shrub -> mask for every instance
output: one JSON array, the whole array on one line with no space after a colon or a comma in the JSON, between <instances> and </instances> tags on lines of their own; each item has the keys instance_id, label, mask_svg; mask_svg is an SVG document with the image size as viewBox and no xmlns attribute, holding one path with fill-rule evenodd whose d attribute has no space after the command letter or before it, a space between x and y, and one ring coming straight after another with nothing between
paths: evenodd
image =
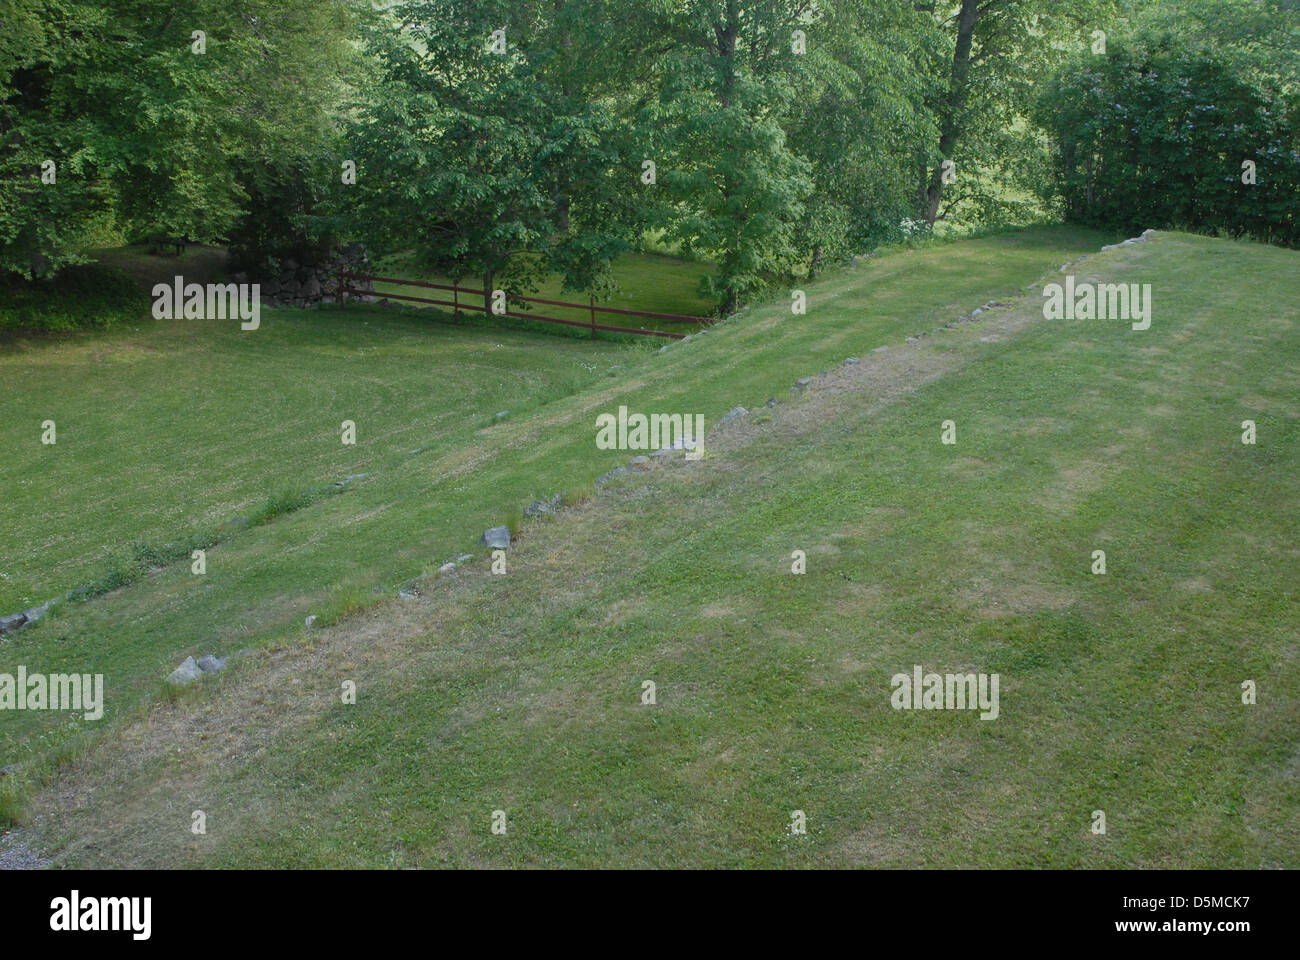
<instances>
[{"instance_id":1,"label":"shrub","mask_svg":"<svg viewBox=\"0 0 1300 960\"><path fill-rule=\"evenodd\" d=\"M45 331L67 331L92 327L104 327L137 320L148 311L148 299L135 280L125 272L98 264L67 266L51 278L29 281L13 276L0 280L0 327L21 328Z\"/></svg>"},{"instance_id":2,"label":"shrub","mask_svg":"<svg viewBox=\"0 0 1300 960\"><path fill-rule=\"evenodd\" d=\"M1288 245L1300 245L1300 135L1284 104L1273 93L1252 86L1209 50L1187 48L1166 37L1112 44L1109 57L1084 56L1067 64L1048 85L1037 106L1036 118L1055 140L1054 163L1049 191L1063 206L1067 220L1136 232L1147 227L1173 227L1214 234L1245 236ZM1256 184L1242 184L1242 163L1248 159L1256 164Z\"/></svg>"}]
</instances>

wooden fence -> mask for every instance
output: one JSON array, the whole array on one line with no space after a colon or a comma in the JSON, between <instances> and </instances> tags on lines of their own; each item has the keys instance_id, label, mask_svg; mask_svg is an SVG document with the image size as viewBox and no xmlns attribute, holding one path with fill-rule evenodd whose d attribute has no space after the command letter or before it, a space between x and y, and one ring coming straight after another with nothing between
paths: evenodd
<instances>
[{"instance_id":1,"label":"wooden fence","mask_svg":"<svg viewBox=\"0 0 1300 960\"><path fill-rule=\"evenodd\" d=\"M463 287L456 283L449 285L342 271L339 275L338 299L341 305L347 293L452 307L455 314L464 309L492 315L555 323L589 329L594 333L599 330L612 332L683 339L686 334L600 324L596 323L596 313L602 313L665 320L706 326L714 322L711 318L596 306L592 297L587 305L525 296L507 295L507 303L511 300L586 311L589 315L588 322L506 310L500 314L490 308L492 291L485 288ZM452 292L454 299L450 301L356 288L349 285L346 281L369 281ZM483 300L482 304L463 301L462 296Z\"/></svg>"}]
</instances>

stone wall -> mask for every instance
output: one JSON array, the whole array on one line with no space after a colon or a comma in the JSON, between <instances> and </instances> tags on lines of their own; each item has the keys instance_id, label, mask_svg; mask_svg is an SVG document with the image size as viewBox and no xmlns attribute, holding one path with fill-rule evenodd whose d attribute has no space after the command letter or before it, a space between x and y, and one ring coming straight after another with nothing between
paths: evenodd
<instances>
[{"instance_id":1,"label":"stone wall","mask_svg":"<svg viewBox=\"0 0 1300 960\"><path fill-rule=\"evenodd\" d=\"M264 267L253 273L240 271L230 278L236 283L260 283L261 303L266 306L313 307L324 301L337 302L337 275L339 271L369 272L371 267L366 250L361 243L345 245L337 254L317 260L306 257L301 261L293 258L278 260L268 258ZM346 297L347 302L373 302L373 295L349 293ZM349 286L368 291L374 290L372 281L349 281Z\"/></svg>"}]
</instances>

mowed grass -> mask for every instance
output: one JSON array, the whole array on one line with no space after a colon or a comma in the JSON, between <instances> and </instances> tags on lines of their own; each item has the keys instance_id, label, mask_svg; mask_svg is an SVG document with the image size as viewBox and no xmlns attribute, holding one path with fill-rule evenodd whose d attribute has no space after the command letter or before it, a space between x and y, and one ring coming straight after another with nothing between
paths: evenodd
<instances>
[{"instance_id":1,"label":"mowed grass","mask_svg":"<svg viewBox=\"0 0 1300 960\"><path fill-rule=\"evenodd\" d=\"M241 333L238 321L158 321L145 316L135 328L50 342L42 340L12 344L0 354L0 374L8 388L0 399L0 442L7 453L0 468L5 536L0 561L0 607L5 613L47 600L96 577L114 555L126 558L137 540L156 546L220 526L237 516L254 514L269 497L326 486L351 475L377 471L412 452L473 447L477 433L502 410L516 416L593 383L624 355L617 346L555 341L538 350L535 336L504 329L488 332L438 325L406 311L325 309L317 311L263 310L260 330ZM344 420L357 424L357 444L342 444ZM55 421L56 444L41 444L44 420Z\"/></svg>"},{"instance_id":2,"label":"mowed grass","mask_svg":"<svg viewBox=\"0 0 1300 960\"><path fill-rule=\"evenodd\" d=\"M50 823L38 830L69 865L342 866L672 866L1297 867L1300 682L1296 664L1296 386L1300 281L1295 252L1168 234L1153 243L1093 258L1075 270L1079 279L1153 283L1156 315L1148 332L1114 321L1045 322L1035 295L974 325L864 360L753 421L716 434L708 461L658 468L555 520L528 525L503 577L480 565L432 584L424 600L382 605L301 645L289 644L243 666L179 706L161 707L102 741L41 796ZM912 668L1000 673L1001 715L891 710L889 678ZM699 361L719 364L730 346L722 338L699 349ZM208 835L189 834L190 810L206 811ZM1241 420L1257 421L1259 444L1241 444ZM338 702L343 679L358 683L357 705ZM1108 574L1090 574L1093 549L1107 550ZM807 575L790 574L792 550L808 552ZM807 814L808 835L789 834L793 810ZM957 445L939 442L943 419L957 422ZM1258 684L1259 703L1242 705L1244 679ZM491 833L493 810L507 813L508 833ZM1093 810L1106 811L1107 834L1091 833ZM641 703L644 680L657 683L655 706Z\"/></svg>"},{"instance_id":3,"label":"mowed grass","mask_svg":"<svg viewBox=\"0 0 1300 960\"><path fill-rule=\"evenodd\" d=\"M493 425L478 422L455 401L417 396L445 374L439 364L462 336L474 343L455 363L484 363L482 332L428 322L422 316L371 307L330 322L329 313L267 312L259 335L281 331L284 341L251 352L237 330L215 331L201 341L179 327L168 348L172 372L196 367L191 351L228 337L239 357L225 367L255 411L232 428L223 415L203 434L187 421L172 421L178 461L206 448L208 469L264 455L257 470L244 463L234 474L257 481L300 446L312 452L284 473L304 485L375 469L342 493L233 536L209 552L207 576L191 576L188 562L173 564L105 597L76 606L9 639L0 649L0 669L74 669L107 674L109 717L130 713L156 697L159 679L188 653L250 651L301 636L301 618L360 594L375 602L462 550L474 550L478 533L532 498L582 486L629 454L594 450L594 414L626 404L635 410L704 413L709 422L738 402L754 407L797 377L937 325L990 298L1009 296L1047 269L1108 239L1088 232L1041 229L885 257L827 277L812 288L810 317L791 318L784 304L763 308L663 354L626 351L606 357L599 382ZM128 502L104 511L96 483L68 484L58 488L77 492L66 514L55 515L40 497L10 513L10 525L73 543L124 544L149 535L152 513ZM184 409L187 392L159 392L156 378L89 376L90 383L119 393L79 407L76 415L110 424L128 410L135 419L110 431L124 450L148 450L159 441L160 394ZM44 369L51 398L74 370L157 350L161 336L135 342L136 330L66 342L19 346L4 359L46 357L46 363L17 363L20 378ZM65 757L68 743L91 724L63 715L25 713L6 715L3 742L5 760ZM349 376L378 393L369 416L358 416L358 446L338 445L336 392L351 388ZM127 457L103 455L101 471L146 500L174 481L140 473ZM183 505L203 502L209 483L200 466L178 495L177 523L157 524L155 538L203 516ZM574 348L587 364L602 346L520 335L538 353ZM403 366L394 356L430 371L400 392L392 384ZM221 518L259 500L246 493L209 513ZM451 417L463 430L439 445L438 417ZM35 437L11 448L32 463L41 453ZM66 583L96 569L92 562L69 564ZM481 413L510 406L494 391ZM635 568L645 554L638 547L622 562ZM494 386L507 392L514 384L502 373ZM328 360L356 361L347 374ZM82 529L106 523L93 541ZM89 437L106 433L83 423ZM274 432L282 420L299 426Z\"/></svg>"}]
</instances>

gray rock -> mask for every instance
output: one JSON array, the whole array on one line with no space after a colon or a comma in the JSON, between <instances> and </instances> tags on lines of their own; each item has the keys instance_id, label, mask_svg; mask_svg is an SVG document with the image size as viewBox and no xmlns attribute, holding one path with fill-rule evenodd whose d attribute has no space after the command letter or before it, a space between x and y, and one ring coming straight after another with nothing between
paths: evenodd
<instances>
[{"instance_id":1,"label":"gray rock","mask_svg":"<svg viewBox=\"0 0 1300 960\"><path fill-rule=\"evenodd\" d=\"M525 508L524 513L524 517L531 517L554 514L560 506L561 495L557 493L549 498L535 501Z\"/></svg>"},{"instance_id":2,"label":"gray rock","mask_svg":"<svg viewBox=\"0 0 1300 960\"><path fill-rule=\"evenodd\" d=\"M795 388L800 390L804 389L812 383L813 378L809 377L805 377L797 380L795 384Z\"/></svg>"},{"instance_id":3,"label":"gray rock","mask_svg":"<svg viewBox=\"0 0 1300 960\"><path fill-rule=\"evenodd\" d=\"M413 588L407 589L403 589L399 590L399 598L407 600L417 599L420 595L419 591Z\"/></svg>"},{"instance_id":4,"label":"gray rock","mask_svg":"<svg viewBox=\"0 0 1300 960\"><path fill-rule=\"evenodd\" d=\"M196 662L201 671L213 673L218 672L224 669L226 665L225 661L210 654L201 658Z\"/></svg>"},{"instance_id":5,"label":"gray rock","mask_svg":"<svg viewBox=\"0 0 1300 960\"><path fill-rule=\"evenodd\" d=\"M742 406L737 405L719 420L719 424L724 425L742 416L747 415L749 411Z\"/></svg>"},{"instance_id":6,"label":"gray rock","mask_svg":"<svg viewBox=\"0 0 1300 960\"><path fill-rule=\"evenodd\" d=\"M642 455L633 458L630 462L630 467L647 470L650 462L649 457Z\"/></svg>"},{"instance_id":7,"label":"gray rock","mask_svg":"<svg viewBox=\"0 0 1300 960\"><path fill-rule=\"evenodd\" d=\"M870 351L872 353L879 353L888 350L888 345L882 345Z\"/></svg>"},{"instance_id":8,"label":"gray rock","mask_svg":"<svg viewBox=\"0 0 1300 960\"><path fill-rule=\"evenodd\" d=\"M249 520L245 517L235 517L228 524L231 528L238 529L248 528L249 524Z\"/></svg>"},{"instance_id":9,"label":"gray rock","mask_svg":"<svg viewBox=\"0 0 1300 960\"><path fill-rule=\"evenodd\" d=\"M913 343L918 341L918 337L914 336L909 336L905 338L905 342Z\"/></svg>"},{"instance_id":10,"label":"gray rock","mask_svg":"<svg viewBox=\"0 0 1300 960\"><path fill-rule=\"evenodd\" d=\"M980 316L984 312L983 308L977 308L971 312L971 316L976 317Z\"/></svg>"},{"instance_id":11,"label":"gray rock","mask_svg":"<svg viewBox=\"0 0 1300 960\"><path fill-rule=\"evenodd\" d=\"M440 574L448 574L456 570L456 564L452 562L447 562L440 566L439 571Z\"/></svg>"},{"instance_id":12,"label":"gray rock","mask_svg":"<svg viewBox=\"0 0 1300 960\"><path fill-rule=\"evenodd\" d=\"M628 473L628 468L624 466L619 466L597 478L593 483L598 487L602 486L610 480L624 475Z\"/></svg>"},{"instance_id":13,"label":"gray rock","mask_svg":"<svg viewBox=\"0 0 1300 960\"><path fill-rule=\"evenodd\" d=\"M318 299L322 294L322 290L320 282L317 276L313 272L306 280L301 289L302 296L307 299Z\"/></svg>"},{"instance_id":14,"label":"gray rock","mask_svg":"<svg viewBox=\"0 0 1300 960\"><path fill-rule=\"evenodd\" d=\"M660 353L664 353L665 352L669 349L669 345L664 345L666 346L661 347L659 351Z\"/></svg>"},{"instance_id":15,"label":"gray rock","mask_svg":"<svg viewBox=\"0 0 1300 960\"><path fill-rule=\"evenodd\" d=\"M199 678L203 672L192 657L187 657L184 662L166 678L166 684L180 686L187 686Z\"/></svg>"},{"instance_id":16,"label":"gray rock","mask_svg":"<svg viewBox=\"0 0 1300 960\"><path fill-rule=\"evenodd\" d=\"M854 357L850 357L843 360L844 365L855 365L859 363L859 358Z\"/></svg>"},{"instance_id":17,"label":"gray rock","mask_svg":"<svg viewBox=\"0 0 1300 960\"><path fill-rule=\"evenodd\" d=\"M769 407L775 407L780 401L775 397L770 397L765 404Z\"/></svg>"},{"instance_id":18,"label":"gray rock","mask_svg":"<svg viewBox=\"0 0 1300 960\"><path fill-rule=\"evenodd\" d=\"M310 615L305 618L305 629L310 630L313 628L318 618L317 615Z\"/></svg>"},{"instance_id":19,"label":"gray rock","mask_svg":"<svg viewBox=\"0 0 1300 960\"><path fill-rule=\"evenodd\" d=\"M21 612L16 614L0 617L0 634L8 633L24 625L27 621L27 616Z\"/></svg>"},{"instance_id":20,"label":"gray rock","mask_svg":"<svg viewBox=\"0 0 1300 960\"><path fill-rule=\"evenodd\" d=\"M501 411L495 414L494 419L499 422L504 420L509 416L509 411Z\"/></svg>"},{"instance_id":21,"label":"gray rock","mask_svg":"<svg viewBox=\"0 0 1300 960\"><path fill-rule=\"evenodd\" d=\"M481 539L485 546L491 549L508 549L510 545L510 532L507 526L502 525L491 528L484 532Z\"/></svg>"},{"instance_id":22,"label":"gray rock","mask_svg":"<svg viewBox=\"0 0 1300 960\"><path fill-rule=\"evenodd\" d=\"M459 564L463 564L473 560L474 556L470 554L463 554L458 556L455 562Z\"/></svg>"}]
</instances>

